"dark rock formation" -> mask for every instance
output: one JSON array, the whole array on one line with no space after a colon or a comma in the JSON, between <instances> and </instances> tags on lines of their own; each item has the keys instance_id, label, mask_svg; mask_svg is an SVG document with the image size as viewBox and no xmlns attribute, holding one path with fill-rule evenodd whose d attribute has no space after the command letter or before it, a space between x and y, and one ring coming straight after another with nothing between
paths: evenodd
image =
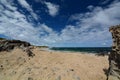
<instances>
[{"instance_id":1,"label":"dark rock formation","mask_svg":"<svg viewBox=\"0 0 120 80\"><path fill-rule=\"evenodd\" d=\"M110 29L111 34L112 32L113 43L112 50L109 56L109 65L108 78L107 80L120 80L120 25L116 25L118 26L112 26Z\"/></svg>"},{"instance_id":2,"label":"dark rock formation","mask_svg":"<svg viewBox=\"0 0 120 80\"><path fill-rule=\"evenodd\" d=\"M18 40L7 40L4 39L0 40L0 51L10 51L14 49L15 48L20 48L24 51L28 53L26 54L30 57L31 56L33 56L33 54L29 47L31 46L31 44L27 42Z\"/></svg>"}]
</instances>

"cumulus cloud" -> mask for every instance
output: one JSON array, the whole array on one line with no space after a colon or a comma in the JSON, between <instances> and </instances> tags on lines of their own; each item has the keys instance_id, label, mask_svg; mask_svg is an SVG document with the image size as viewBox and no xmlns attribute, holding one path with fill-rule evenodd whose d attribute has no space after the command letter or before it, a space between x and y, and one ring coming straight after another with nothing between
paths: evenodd
<instances>
[{"instance_id":1,"label":"cumulus cloud","mask_svg":"<svg viewBox=\"0 0 120 80\"><path fill-rule=\"evenodd\" d=\"M56 33L50 28L46 25L44 24L34 25L34 23L31 23L27 21L27 16L23 14L18 11L17 12L17 7L10 4L12 3L7 1L8 0L3 0L3 1L1 0L0 3L0 17L1 15L0 20L0 34L8 37L9 38L13 39L17 39L30 42L31 43L37 45L49 45L47 44L55 42L55 40L48 39L51 38L54 36L57 36L57 33ZM25 6L26 4L25 2L24 6L27 9L31 11L33 10L28 6ZM8 9L10 8L11 10ZM1 4L2 2L2 6ZM7 7L9 8L6 8Z\"/></svg>"},{"instance_id":2,"label":"cumulus cloud","mask_svg":"<svg viewBox=\"0 0 120 80\"><path fill-rule=\"evenodd\" d=\"M109 30L109 27L113 25L120 24L120 2L115 2L103 9L102 7L95 7L91 5L91 7L89 6L90 10L92 6L92 8L94 9L89 12L83 13L82 14L80 13L72 15L69 20L71 22L75 21L75 25L71 24L65 26L65 28L60 31L62 32L57 32L52 29L53 28L48 27L45 23L43 24L40 23L37 25L28 21L27 20L27 16L24 14L18 11L18 8L12 1L8 0L0 0L0 35L3 35L9 37L7 38L16 39L27 41L33 44L38 45L52 45L56 46L58 44L59 44L58 46L70 46L70 43L73 47L73 45L84 46L88 44L92 46L96 45L103 46L110 46L111 40L111 35L108 30ZM26 0L21 0L19 3L32 14L31 15L36 19L37 14L35 14L30 6L27 2L23 2ZM54 16L56 15L56 10L55 13L53 8L53 13L49 11L50 15L51 13L53 17ZM46 5L52 5L48 1ZM33 14L35 15L32 15Z\"/></svg>"},{"instance_id":3,"label":"cumulus cloud","mask_svg":"<svg viewBox=\"0 0 120 80\"><path fill-rule=\"evenodd\" d=\"M36 17L38 17L34 12L30 5L28 4L26 0L18 0L19 3L22 7L27 9L34 18L35 19L37 20L38 18Z\"/></svg>"},{"instance_id":4,"label":"cumulus cloud","mask_svg":"<svg viewBox=\"0 0 120 80\"><path fill-rule=\"evenodd\" d=\"M116 2L118 3L114 3L110 5L106 8L103 9L102 7L94 7L93 11L82 14L76 14L71 16L69 21L76 21L76 24L74 25L67 25L65 29L63 30L62 31L61 38L62 36L65 41L70 41L74 42L74 41L79 43L80 42L87 43L85 42L97 43L98 41L99 45L101 45L106 44L110 42L111 42L111 34L109 32L109 28L110 26L120 24L120 2ZM93 9L93 6L92 7Z\"/></svg>"},{"instance_id":5,"label":"cumulus cloud","mask_svg":"<svg viewBox=\"0 0 120 80\"><path fill-rule=\"evenodd\" d=\"M53 16L53 17L57 15L59 11L59 5L54 4L50 2L44 2L48 9L49 15Z\"/></svg>"}]
</instances>

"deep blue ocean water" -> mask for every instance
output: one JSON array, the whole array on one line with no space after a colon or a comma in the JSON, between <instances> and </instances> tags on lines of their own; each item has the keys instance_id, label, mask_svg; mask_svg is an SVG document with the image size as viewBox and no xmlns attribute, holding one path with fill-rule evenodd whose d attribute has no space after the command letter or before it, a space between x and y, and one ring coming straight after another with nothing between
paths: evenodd
<instances>
[{"instance_id":1,"label":"deep blue ocean water","mask_svg":"<svg viewBox=\"0 0 120 80\"><path fill-rule=\"evenodd\" d=\"M107 52L107 53L111 51L112 48L110 47L53 47L49 49L51 50L60 51L64 51L77 52L85 52L96 53Z\"/></svg>"}]
</instances>

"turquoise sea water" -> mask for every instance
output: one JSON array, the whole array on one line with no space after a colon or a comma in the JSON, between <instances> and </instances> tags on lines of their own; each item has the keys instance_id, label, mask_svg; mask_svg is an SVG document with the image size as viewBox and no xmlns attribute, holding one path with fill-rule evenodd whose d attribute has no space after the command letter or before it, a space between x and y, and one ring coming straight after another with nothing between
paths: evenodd
<instances>
[{"instance_id":1,"label":"turquoise sea water","mask_svg":"<svg viewBox=\"0 0 120 80\"><path fill-rule=\"evenodd\" d=\"M66 51L79 52L89 52L92 53L90 52L95 53L108 52L110 52L112 48L110 47L54 47L50 48L51 50L60 51Z\"/></svg>"}]
</instances>

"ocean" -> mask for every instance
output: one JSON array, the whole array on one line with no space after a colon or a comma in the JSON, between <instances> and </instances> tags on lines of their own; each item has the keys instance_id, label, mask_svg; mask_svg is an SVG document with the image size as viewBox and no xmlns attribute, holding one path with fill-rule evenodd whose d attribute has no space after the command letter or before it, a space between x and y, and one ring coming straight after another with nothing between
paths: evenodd
<instances>
[{"instance_id":1,"label":"ocean","mask_svg":"<svg viewBox=\"0 0 120 80\"><path fill-rule=\"evenodd\" d=\"M60 51L64 51L77 52L82 52L95 53L107 53L111 51L113 49L110 47L53 47L49 49L51 50Z\"/></svg>"}]
</instances>

